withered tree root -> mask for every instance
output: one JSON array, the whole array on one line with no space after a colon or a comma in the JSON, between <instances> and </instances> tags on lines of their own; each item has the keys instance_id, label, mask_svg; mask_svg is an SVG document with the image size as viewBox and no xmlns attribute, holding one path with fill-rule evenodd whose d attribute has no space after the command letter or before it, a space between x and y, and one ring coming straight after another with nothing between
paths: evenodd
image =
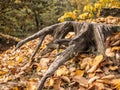
<instances>
[{"instance_id":1,"label":"withered tree root","mask_svg":"<svg viewBox=\"0 0 120 90\"><path fill-rule=\"evenodd\" d=\"M45 82L48 77L52 76L57 69L58 68L65 63L65 62L74 57L79 53L85 52L93 48L98 51L96 52L104 55L105 48L106 48L104 43L106 38L112 34L118 31L118 26L114 26L105 24L98 24L85 22L79 23L81 22L68 21L66 22L60 23L44 28L38 32L31 36L23 40L17 44L16 49L17 49L27 42L37 38L41 38L39 43L32 56L34 56L41 45L46 35L51 34L49 35L53 36L53 40L48 44L48 46L45 51L43 51L41 55L43 55L47 53L52 51L52 50L61 48L62 45L65 45L67 48L59 54L46 72L42 78L38 86L38 90L42 90L43 87ZM75 37L70 39L65 39L65 37L70 31L75 32Z\"/></svg>"}]
</instances>

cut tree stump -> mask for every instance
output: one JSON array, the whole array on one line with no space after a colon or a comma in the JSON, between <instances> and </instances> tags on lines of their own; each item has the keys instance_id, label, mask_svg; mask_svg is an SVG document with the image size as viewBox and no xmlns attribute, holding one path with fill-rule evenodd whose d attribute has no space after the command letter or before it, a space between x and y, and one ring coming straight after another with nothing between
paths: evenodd
<instances>
[{"instance_id":1,"label":"cut tree stump","mask_svg":"<svg viewBox=\"0 0 120 90\"><path fill-rule=\"evenodd\" d=\"M116 32L119 31L119 26L116 26L104 24L100 24L84 22L81 23L81 22L68 21L66 22L55 24L51 26L44 28L38 32L27 38L21 41L17 44L16 49L17 49L27 42L37 38L40 38L40 42L36 48L33 54L32 55L32 59L41 45L46 35L51 34L49 35L53 36L53 40L48 44L46 49L44 50L43 51L41 55L43 55L54 50L55 49L59 50L59 48L65 48L62 52L57 55L56 58L50 66L49 68L44 75L40 81L38 86L38 90L42 90L42 89L47 78L53 75L56 70L67 61L79 54L85 52L89 51L89 52L93 51L93 50L97 52L97 54L99 53L105 55L104 53L106 48L105 44L104 44L107 37L111 35L111 34ZM69 32L73 32L75 33L75 37L70 39L66 39L65 37Z\"/></svg>"}]
</instances>

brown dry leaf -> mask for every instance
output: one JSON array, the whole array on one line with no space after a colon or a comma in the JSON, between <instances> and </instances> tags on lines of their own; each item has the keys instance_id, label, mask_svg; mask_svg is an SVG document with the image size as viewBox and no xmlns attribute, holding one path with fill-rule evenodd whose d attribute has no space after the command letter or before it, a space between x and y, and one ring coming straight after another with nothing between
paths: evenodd
<instances>
[{"instance_id":1,"label":"brown dry leaf","mask_svg":"<svg viewBox=\"0 0 120 90\"><path fill-rule=\"evenodd\" d=\"M88 83L91 84L96 80L100 78L101 77L96 76L92 77L91 79L89 79Z\"/></svg>"},{"instance_id":2,"label":"brown dry leaf","mask_svg":"<svg viewBox=\"0 0 120 90\"><path fill-rule=\"evenodd\" d=\"M93 66L87 71L87 73L91 73L95 71L99 65L103 60L103 55L99 55L97 56L96 56L93 62Z\"/></svg>"},{"instance_id":3,"label":"brown dry leaf","mask_svg":"<svg viewBox=\"0 0 120 90\"><path fill-rule=\"evenodd\" d=\"M14 68L15 64L16 65L15 61L11 60L10 59L7 63L9 68Z\"/></svg>"},{"instance_id":4,"label":"brown dry leaf","mask_svg":"<svg viewBox=\"0 0 120 90\"><path fill-rule=\"evenodd\" d=\"M120 67L116 66L110 66L109 69L113 71L118 69Z\"/></svg>"},{"instance_id":5,"label":"brown dry leaf","mask_svg":"<svg viewBox=\"0 0 120 90\"><path fill-rule=\"evenodd\" d=\"M66 76L61 76L61 79L67 82L68 83L70 83L70 79Z\"/></svg>"},{"instance_id":6,"label":"brown dry leaf","mask_svg":"<svg viewBox=\"0 0 120 90\"><path fill-rule=\"evenodd\" d=\"M79 64L80 64L80 68L82 69L84 69L88 66L92 64L91 63L93 59L89 57L84 58Z\"/></svg>"},{"instance_id":7,"label":"brown dry leaf","mask_svg":"<svg viewBox=\"0 0 120 90\"><path fill-rule=\"evenodd\" d=\"M17 70L17 68L11 68L9 69L14 76Z\"/></svg>"},{"instance_id":8,"label":"brown dry leaf","mask_svg":"<svg viewBox=\"0 0 120 90\"><path fill-rule=\"evenodd\" d=\"M60 90L61 86L60 88L61 82L61 80L57 78L53 80L55 81L54 82L53 89L56 90Z\"/></svg>"},{"instance_id":9,"label":"brown dry leaf","mask_svg":"<svg viewBox=\"0 0 120 90\"><path fill-rule=\"evenodd\" d=\"M106 73L107 75L110 74L109 68L105 66L103 69L105 75Z\"/></svg>"},{"instance_id":10,"label":"brown dry leaf","mask_svg":"<svg viewBox=\"0 0 120 90\"><path fill-rule=\"evenodd\" d=\"M102 83L95 82L94 84L98 87L98 90L105 90L104 84Z\"/></svg>"},{"instance_id":11,"label":"brown dry leaf","mask_svg":"<svg viewBox=\"0 0 120 90\"><path fill-rule=\"evenodd\" d=\"M54 85L54 78L50 78L48 82L47 81L47 86L49 86L49 87Z\"/></svg>"},{"instance_id":12,"label":"brown dry leaf","mask_svg":"<svg viewBox=\"0 0 120 90\"><path fill-rule=\"evenodd\" d=\"M91 78L95 76L95 72L94 73L90 73L89 72L88 77Z\"/></svg>"},{"instance_id":13,"label":"brown dry leaf","mask_svg":"<svg viewBox=\"0 0 120 90\"><path fill-rule=\"evenodd\" d=\"M79 86L81 87L77 90L86 90L86 88Z\"/></svg>"},{"instance_id":14,"label":"brown dry leaf","mask_svg":"<svg viewBox=\"0 0 120 90\"><path fill-rule=\"evenodd\" d=\"M109 75L102 77L102 79L111 79L115 78L115 75Z\"/></svg>"},{"instance_id":15,"label":"brown dry leaf","mask_svg":"<svg viewBox=\"0 0 120 90\"><path fill-rule=\"evenodd\" d=\"M77 75L73 77L72 76L73 81L80 83L78 84L84 87L88 87L88 80L86 78L79 76L81 75Z\"/></svg>"},{"instance_id":16,"label":"brown dry leaf","mask_svg":"<svg viewBox=\"0 0 120 90\"><path fill-rule=\"evenodd\" d=\"M49 58L41 58L40 63L41 69L48 69L48 64L50 60Z\"/></svg>"},{"instance_id":17,"label":"brown dry leaf","mask_svg":"<svg viewBox=\"0 0 120 90\"><path fill-rule=\"evenodd\" d=\"M67 75L69 72L66 66L62 66L62 67L58 69L55 73L56 76L59 77L57 76Z\"/></svg>"},{"instance_id":18,"label":"brown dry leaf","mask_svg":"<svg viewBox=\"0 0 120 90\"><path fill-rule=\"evenodd\" d=\"M31 79L27 82L26 89L27 90L36 90L37 89L38 79L39 78L34 78L32 79Z\"/></svg>"},{"instance_id":19,"label":"brown dry leaf","mask_svg":"<svg viewBox=\"0 0 120 90\"><path fill-rule=\"evenodd\" d=\"M91 84L90 86L89 84L89 88L86 90L95 90L96 88L95 84Z\"/></svg>"},{"instance_id":20,"label":"brown dry leaf","mask_svg":"<svg viewBox=\"0 0 120 90\"><path fill-rule=\"evenodd\" d=\"M112 46L120 46L120 40L119 40L115 41L115 42L110 45ZM120 50L120 48L116 49L119 50ZM120 38L120 37L119 36L119 38Z\"/></svg>"},{"instance_id":21,"label":"brown dry leaf","mask_svg":"<svg viewBox=\"0 0 120 90\"><path fill-rule=\"evenodd\" d=\"M96 82L97 82L110 85L111 84L111 80L107 79L102 79L104 80L100 79L97 79Z\"/></svg>"},{"instance_id":22,"label":"brown dry leaf","mask_svg":"<svg viewBox=\"0 0 120 90\"><path fill-rule=\"evenodd\" d=\"M106 56L110 57L114 57L115 55L115 54L112 50L111 48L107 48L105 52Z\"/></svg>"}]
</instances>

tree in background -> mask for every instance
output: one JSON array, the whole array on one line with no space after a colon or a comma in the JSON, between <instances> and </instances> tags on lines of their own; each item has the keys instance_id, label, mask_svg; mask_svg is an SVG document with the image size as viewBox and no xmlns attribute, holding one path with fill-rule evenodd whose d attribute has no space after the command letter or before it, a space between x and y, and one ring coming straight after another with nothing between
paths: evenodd
<instances>
[{"instance_id":1,"label":"tree in background","mask_svg":"<svg viewBox=\"0 0 120 90\"><path fill-rule=\"evenodd\" d=\"M69 0L64 1L60 0L3 0L5 1L0 1L0 32L11 35L20 37L25 35L25 36L35 32L39 30L39 29L52 24L56 23L58 18L59 17L65 12L71 10L71 4Z\"/></svg>"}]
</instances>

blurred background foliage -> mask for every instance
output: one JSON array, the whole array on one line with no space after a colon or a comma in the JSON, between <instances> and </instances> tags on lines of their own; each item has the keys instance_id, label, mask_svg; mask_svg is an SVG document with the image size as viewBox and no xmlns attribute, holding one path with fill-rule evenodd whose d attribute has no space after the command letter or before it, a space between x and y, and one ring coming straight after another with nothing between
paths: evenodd
<instances>
[{"instance_id":1,"label":"blurred background foliage","mask_svg":"<svg viewBox=\"0 0 120 90\"><path fill-rule=\"evenodd\" d=\"M36 32L40 29L47 26L51 25L55 23L60 22L71 20L84 20L88 18L94 18L98 17L100 9L103 7L112 7L117 6L115 7L120 7L120 0L0 0L0 32L21 38L24 38Z\"/></svg>"},{"instance_id":2,"label":"blurred background foliage","mask_svg":"<svg viewBox=\"0 0 120 90\"><path fill-rule=\"evenodd\" d=\"M120 8L120 0L84 0L84 2L81 1L83 0L71 0L71 3L74 4L72 5L76 7L76 10L74 10L71 12L66 12L57 20L61 22L73 20L73 21L77 20L75 21L84 21L88 19L94 19L99 17L101 9L104 8Z\"/></svg>"},{"instance_id":3,"label":"blurred background foliage","mask_svg":"<svg viewBox=\"0 0 120 90\"><path fill-rule=\"evenodd\" d=\"M71 10L71 4L69 0L63 1L65 0L0 0L0 32L14 36L22 38L23 37L27 37L27 36L32 34L36 32L40 29L46 26L48 26L58 22L57 18L58 19L64 12Z\"/></svg>"}]
</instances>

